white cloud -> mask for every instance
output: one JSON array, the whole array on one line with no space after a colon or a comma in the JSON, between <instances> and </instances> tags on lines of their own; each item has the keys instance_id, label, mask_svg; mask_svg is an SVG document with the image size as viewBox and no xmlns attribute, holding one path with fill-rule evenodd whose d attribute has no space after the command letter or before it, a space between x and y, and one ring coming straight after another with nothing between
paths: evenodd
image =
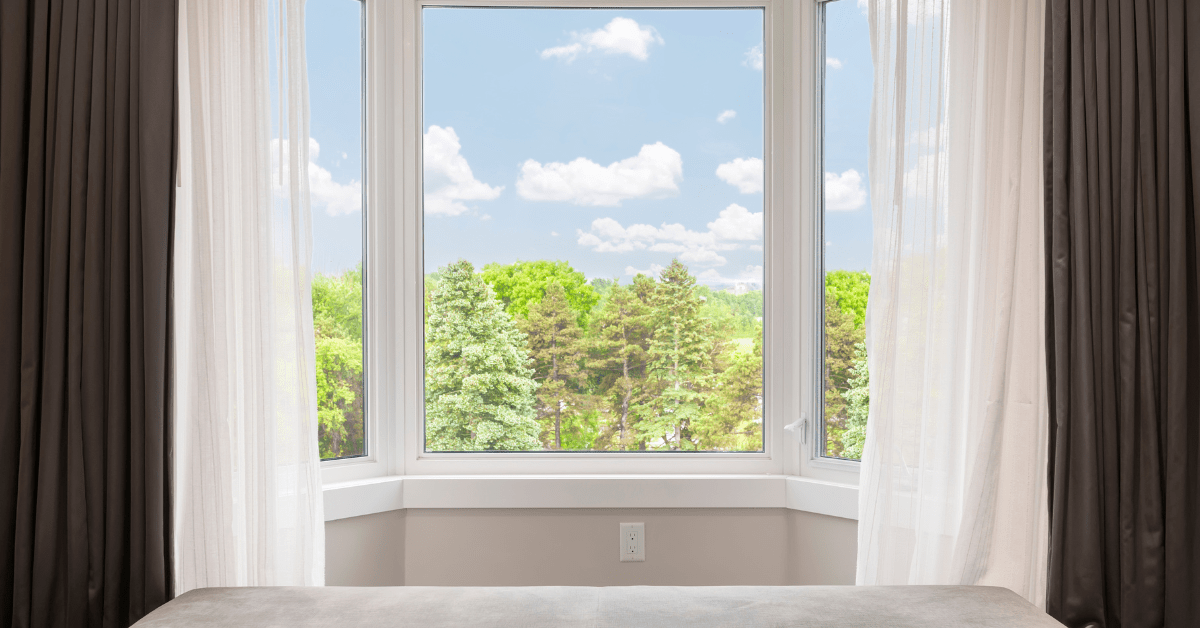
<instances>
[{"instance_id":1,"label":"white cloud","mask_svg":"<svg viewBox=\"0 0 1200 628\"><path fill-rule=\"evenodd\" d=\"M643 61L648 58L650 46L654 44L664 45L664 41L653 27L640 25L632 18L616 17L600 30L572 33L573 43L545 49L541 53L542 59L561 58L571 63L581 52L599 51L608 54L624 54Z\"/></svg>"},{"instance_id":2,"label":"white cloud","mask_svg":"<svg viewBox=\"0 0 1200 628\"><path fill-rule=\"evenodd\" d=\"M725 276L715 269L710 268L698 274L697 278L699 282L710 285L728 285L745 284L749 287L756 289L761 288L763 281L763 265L748 265L735 275Z\"/></svg>"},{"instance_id":3,"label":"white cloud","mask_svg":"<svg viewBox=\"0 0 1200 628\"><path fill-rule=\"evenodd\" d=\"M763 192L763 179L764 173L762 160L758 158L737 158L732 161L719 165L716 171L717 176L728 184L736 186L742 194Z\"/></svg>"},{"instance_id":4,"label":"white cloud","mask_svg":"<svg viewBox=\"0 0 1200 628\"><path fill-rule=\"evenodd\" d=\"M681 154L660 142L651 145L643 145L637 155L613 163L605 167L585 158L580 157L568 163L551 162L544 165L532 159L525 161L516 185L518 194L526 200L569 202L578 205L601 206L619 206L623 200L634 198L660 198L678 194L678 183L682 178L682 161Z\"/></svg>"},{"instance_id":5,"label":"white cloud","mask_svg":"<svg viewBox=\"0 0 1200 628\"><path fill-rule=\"evenodd\" d=\"M640 274L652 277L657 277L666 268L657 264L651 263L649 269L643 270L639 270L632 266L627 266L624 273L629 276L634 276Z\"/></svg>"},{"instance_id":6,"label":"white cloud","mask_svg":"<svg viewBox=\"0 0 1200 628\"><path fill-rule=\"evenodd\" d=\"M342 153L342 158L344 159L348 159L348 154L345 152Z\"/></svg>"},{"instance_id":7,"label":"white cloud","mask_svg":"<svg viewBox=\"0 0 1200 628\"><path fill-rule=\"evenodd\" d=\"M351 180L348 184L334 181L330 171L320 166L316 162L320 152L320 146L316 139L310 137L308 145L308 160L309 198L312 207L323 207L326 213L331 216L347 215L362 209L362 182ZM271 183L273 195L285 199L289 196L288 188L280 185L281 178L279 174L280 140L277 138L270 141L270 156L272 167ZM288 142L283 140L283 154L288 151ZM289 168L284 168L283 178L287 180Z\"/></svg>"},{"instance_id":8,"label":"white cloud","mask_svg":"<svg viewBox=\"0 0 1200 628\"><path fill-rule=\"evenodd\" d=\"M573 60L583 49L582 43L574 43L567 45L548 48L541 51L541 58L545 59L557 57L564 58L569 62Z\"/></svg>"},{"instance_id":9,"label":"white cloud","mask_svg":"<svg viewBox=\"0 0 1200 628\"><path fill-rule=\"evenodd\" d=\"M764 232L763 212L751 212L744 207L736 204L732 204L721 211L718 219L707 224L710 231L720 240L733 240L737 241L756 240L761 240Z\"/></svg>"},{"instance_id":10,"label":"white cloud","mask_svg":"<svg viewBox=\"0 0 1200 628\"><path fill-rule=\"evenodd\" d=\"M716 119L717 123L723 124L736 117L737 114L735 110L726 110L721 112Z\"/></svg>"},{"instance_id":11,"label":"white cloud","mask_svg":"<svg viewBox=\"0 0 1200 628\"><path fill-rule=\"evenodd\" d=\"M747 66L759 71L763 70L764 64L764 53L762 43L751 48L744 53L744 57L743 65Z\"/></svg>"},{"instance_id":12,"label":"white cloud","mask_svg":"<svg viewBox=\"0 0 1200 628\"><path fill-rule=\"evenodd\" d=\"M554 231L551 231L550 234L553 237L558 237L560 234Z\"/></svg>"},{"instance_id":13,"label":"white cloud","mask_svg":"<svg viewBox=\"0 0 1200 628\"><path fill-rule=\"evenodd\" d=\"M481 221L490 221L493 217L489 214L484 213L486 214L481 215L480 218Z\"/></svg>"},{"instance_id":14,"label":"white cloud","mask_svg":"<svg viewBox=\"0 0 1200 628\"><path fill-rule=\"evenodd\" d=\"M440 127L433 124L424 136L424 183L425 187L424 208L428 214L459 215L469 210L463 201L492 200L500 195L505 186L493 187L475 179L467 160L460 154L461 144L452 127Z\"/></svg>"},{"instance_id":15,"label":"white cloud","mask_svg":"<svg viewBox=\"0 0 1200 628\"><path fill-rule=\"evenodd\" d=\"M733 203L721 211L717 219L707 225L709 230L705 232L692 231L678 223L670 224L664 223L658 227L646 224L633 224L625 228L617 220L607 217L594 220L589 231L577 230L577 243L598 252L616 252L647 251L669 253L688 263L711 266L725 265L727 259L719 253L744 248L743 242L761 240L763 233L763 212L750 212L745 208Z\"/></svg>"},{"instance_id":16,"label":"white cloud","mask_svg":"<svg viewBox=\"0 0 1200 628\"><path fill-rule=\"evenodd\" d=\"M863 15L868 15L868 0L857 0L857 6Z\"/></svg>"},{"instance_id":17,"label":"white cloud","mask_svg":"<svg viewBox=\"0 0 1200 628\"><path fill-rule=\"evenodd\" d=\"M839 70L843 68L843 62L837 58L831 57L827 57L826 62L827 67Z\"/></svg>"},{"instance_id":18,"label":"white cloud","mask_svg":"<svg viewBox=\"0 0 1200 628\"><path fill-rule=\"evenodd\" d=\"M863 188L861 175L855 169L851 169L839 174L827 172L824 175L825 199L825 210L830 211L847 211L856 210L866 202L866 193Z\"/></svg>"}]
</instances>

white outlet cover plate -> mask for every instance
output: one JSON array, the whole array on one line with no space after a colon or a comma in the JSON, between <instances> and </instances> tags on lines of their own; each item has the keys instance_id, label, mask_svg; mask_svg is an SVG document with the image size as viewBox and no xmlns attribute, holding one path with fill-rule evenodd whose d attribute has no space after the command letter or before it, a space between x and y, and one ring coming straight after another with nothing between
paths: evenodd
<instances>
[{"instance_id":1,"label":"white outlet cover plate","mask_svg":"<svg viewBox=\"0 0 1200 628\"><path fill-rule=\"evenodd\" d=\"M636 523L620 523L620 562L645 562L645 531L644 522Z\"/></svg>"}]
</instances>

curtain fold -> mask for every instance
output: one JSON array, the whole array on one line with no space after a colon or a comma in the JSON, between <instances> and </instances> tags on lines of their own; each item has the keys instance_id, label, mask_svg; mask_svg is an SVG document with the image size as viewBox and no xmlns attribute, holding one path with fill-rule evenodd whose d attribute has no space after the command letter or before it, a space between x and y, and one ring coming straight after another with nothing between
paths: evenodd
<instances>
[{"instance_id":1,"label":"curtain fold","mask_svg":"<svg viewBox=\"0 0 1200 628\"><path fill-rule=\"evenodd\" d=\"M1070 627L1193 627L1200 619L1200 262L1196 191L1200 175L1194 154L1200 144L1200 8L1186 0L1116 0L1094 3L1048 0L1046 23L1045 118L1047 361L1051 407L1049 476L1051 511L1048 612Z\"/></svg>"},{"instance_id":2,"label":"curtain fold","mask_svg":"<svg viewBox=\"0 0 1200 628\"><path fill-rule=\"evenodd\" d=\"M1038 605L1044 602L1046 535L1045 467L1047 410L1043 346L1041 118L1043 0L867 0L875 74L870 136L870 174L874 236L867 334L871 405L861 471L858 584L969 584L1005 586Z\"/></svg>"},{"instance_id":3,"label":"curtain fold","mask_svg":"<svg viewBox=\"0 0 1200 628\"><path fill-rule=\"evenodd\" d=\"M180 0L181 184L176 242L177 414L177 593L208 586L321 585L324 580L324 528L317 434L316 385L310 278L311 240L307 170L309 146L303 0Z\"/></svg>"},{"instance_id":4,"label":"curtain fold","mask_svg":"<svg viewBox=\"0 0 1200 628\"><path fill-rule=\"evenodd\" d=\"M171 291L176 122L176 6L171 2L128 0L79 0L71 3L15 0L0 3L0 624L14 626L127 626L169 599L172 591Z\"/></svg>"}]
</instances>

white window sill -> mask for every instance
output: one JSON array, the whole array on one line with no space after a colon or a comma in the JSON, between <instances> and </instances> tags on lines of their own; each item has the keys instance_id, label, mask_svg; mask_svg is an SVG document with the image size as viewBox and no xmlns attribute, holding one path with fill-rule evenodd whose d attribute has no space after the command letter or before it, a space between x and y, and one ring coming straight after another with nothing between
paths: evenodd
<instances>
[{"instance_id":1,"label":"white window sill","mask_svg":"<svg viewBox=\"0 0 1200 628\"><path fill-rule=\"evenodd\" d=\"M795 476L768 475L593 475L416 476L386 477L324 485L324 520L329 521L401 509L452 508L785 508L856 520L858 516L858 487Z\"/></svg>"}]
</instances>

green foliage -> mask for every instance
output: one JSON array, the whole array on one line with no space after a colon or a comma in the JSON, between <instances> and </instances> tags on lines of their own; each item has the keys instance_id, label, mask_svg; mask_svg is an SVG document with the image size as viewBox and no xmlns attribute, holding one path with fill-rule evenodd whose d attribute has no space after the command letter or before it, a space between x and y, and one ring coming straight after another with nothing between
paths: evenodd
<instances>
[{"instance_id":1,"label":"green foliage","mask_svg":"<svg viewBox=\"0 0 1200 628\"><path fill-rule=\"evenodd\" d=\"M740 295L724 291L714 291L706 286L698 286L698 294L704 298L703 317L715 320L726 320L731 329L734 338L751 340L761 334L763 311L763 294L761 290L750 291Z\"/></svg>"},{"instance_id":2,"label":"green foliage","mask_svg":"<svg viewBox=\"0 0 1200 628\"><path fill-rule=\"evenodd\" d=\"M598 296L602 299L607 296L613 287L619 285L619 279L613 279L595 278L589 282Z\"/></svg>"},{"instance_id":3,"label":"green foliage","mask_svg":"<svg viewBox=\"0 0 1200 628\"><path fill-rule=\"evenodd\" d=\"M313 278L312 289L318 411L318 441L321 458L332 458L364 454L364 393L362 327L362 269L360 265L339 275L316 274Z\"/></svg>"},{"instance_id":4,"label":"green foliage","mask_svg":"<svg viewBox=\"0 0 1200 628\"><path fill-rule=\"evenodd\" d=\"M602 415L598 410L591 409L581 412L577 412L565 417L563 421L561 449L572 451L584 451L598 449L598 442L602 434Z\"/></svg>"},{"instance_id":5,"label":"green foliage","mask_svg":"<svg viewBox=\"0 0 1200 628\"><path fill-rule=\"evenodd\" d=\"M825 410L826 452L830 456L855 459L860 458L865 434L868 400L866 389L865 315L870 281L868 272L838 271L826 273L825 333Z\"/></svg>"},{"instance_id":6,"label":"green foliage","mask_svg":"<svg viewBox=\"0 0 1200 628\"><path fill-rule=\"evenodd\" d=\"M826 273L825 278L826 303L833 302L842 312L853 314L855 326L864 327L870 283L870 274L865 271L834 270Z\"/></svg>"},{"instance_id":7,"label":"green foliage","mask_svg":"<svg viewBox=\"0 0 1200 628\"><path fill-rule=\"evenodd\" d=\"M869 374L867 364L867 355L865 341L855 344L855 355L851 376L848 380L848 387L843 395L847 403L846 431L842 434L843 457L854 459L861 459L865 437L869 408Z\"/></svg>"},{"instance_id":8,"label":"green foliage","mask_svg":"<svg viewBox=\"0 0 1200 628\"><path fill-rule=\"evenodd\" d=\"M482 271L483 280L491 286L497 298L503 303L505 311L514 317L528 317L530 306L541 301L549 285L556 284L562 287L572 311L576 313L580 326L586 326L588 313L600 298L593 286L588 284L584 274L573 269L567 262L559 261L538 260L534 261L519 261L513 264L503 265L493 263L485 265Z\"/></svg>"},{"instance_id":9,"label":"green foliage","mask_svg":"<svg viewBox=\"0 0 1200 628\"><path fill-rule=\"evenodd\" d=\"M591 342L589 367L595 375L597 387L608 404L614 420L607 438L611 448L622 450L644 448L644 443L639 444L638 433L631 423L631 411L644 400L647 393L644 380L651 332L650 307L631 287L616 285L611 288L591 327L593 337Z\"/></svg>"},{"instance_id":10,"label":"green foliage","mask_svg":"<svg viewBox=\"0 0 1200 628\"><path fill-rule=\"evenodd\" d=\"M439 269L440 282L430 295L425 340L426 445L430 450L449 451L492 450L527 450L540 448L539 427L534 406L537 383L532 379L533 371L527 367L526 335L519 330L470 263L461 260Z\"/></svg>"},{"instance_id":11,"label":"green foliage","mask_svg":"<svg viewBox=\"0 0 1200 628\"><path fill-rule=\"evenodd\" d=\"M763 379L762 337L761 330L754 338L749 351L733 350L727 354L728 364L718 376L717 388L706 408L706 420L696 427L702 442L710 443L718 449L739 451L758 449L762 444Z\"/></svg>"},{"instance_id":12,"label":"green foliage","mask_svg":"<svg viewBox=\"0 0 1200 628\"><path fill-rule=\"evenodd\" d=\"M522 319L519 325L528 337L528 347L534 370L534 379L540 383L537 395L537 415L542 427L542 440L549 448L562 449L561 427L564 416L573 416L580 410L581 392L585 379L580 367L585 351L581 330L577 325L562 286L552 282L547 287L543 298L529 307L528 319Z\"/></svg>"},{"instance_id":13,"label":"green foliage","mask_svg":"<svg viewBox=\"0 0 1200 628\"><path fill-rule=\"evenodd\" d=\"M661 272L658 284L652 298L654 331L648 351L651 376L657 386L656 392L639 411L647 436L662 437L671 450L697 449L699 443L693 438L692 429L702 415L704 402L703 388L712 383L705 380L712 375L710 356L710 322L700 316L702 302L696 288L696 280L677 259Z\"/></svg>"},{"instance_id":14,"label":"green foliage","mask_svg":"<svg viewBox=\"0 0 1200 628\"><path fill-rule=\"evenodd\" d=\"M686 267L675 261L657 278L640 275L624 286L616 279L583 282L583 276L562 262L522 262L507 266L489 265L481 275L461 260L426 276L426 447L435 451L561 449L566 450L759 450L762 446L762 291L738 295L698 285ZM313 281L314 325L316 332L319 431L321 454L324 458L363 454L362 267L336 275L317 275ZM852 447L856 422L845 417L850 407L848 388L837 392L842 402L839 426ZM849 387L857 371L846 365L837 379ZM496 292L507 289L508 300L502 304ZM494 293L484 280L494 281L498 287Z\"/></svg>"}]
</instances>

